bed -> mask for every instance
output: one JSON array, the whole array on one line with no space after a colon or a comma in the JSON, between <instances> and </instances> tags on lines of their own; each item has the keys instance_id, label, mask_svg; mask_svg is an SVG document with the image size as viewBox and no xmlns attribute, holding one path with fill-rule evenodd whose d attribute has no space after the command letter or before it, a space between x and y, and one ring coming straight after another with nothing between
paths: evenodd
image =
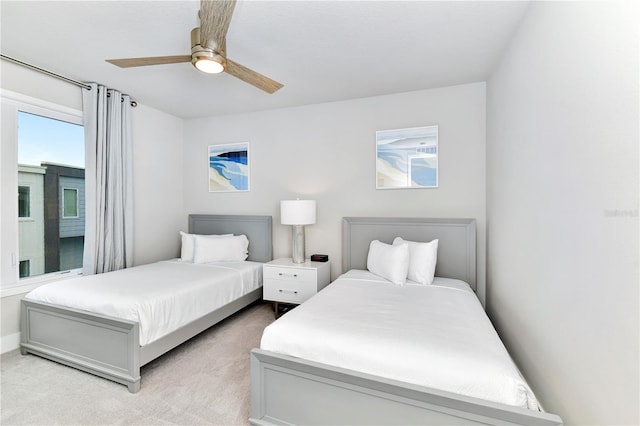
<instances>
[{"instance_id":1,"label":"bed","mask_svg":"<svg viewBox=\"0 0 640 426\"><path fill-rule=\"evenodd\" d=\"M133 394L140 389L140 367L144 365L262 297L261 264L272 260L272 216L216 215L189 215L189 234L221 234L246 235L249 241L247 262L192 264L175 260L154 263L105 274L69 280L71 288L88 279L99 296L83 303L83 309L56 304L55 292L49 294L52 300L38 296L42 300L34 300L28 294L21 302L21 354L30 353L124 384ZM100 293L109 286L109 278L114 285L123 281L141 283L137 289L116 289L114 296L138 307L156 299L160 302L147 310L137 310L132 315L130 305L122 305L116 302L104 303L99 302L108 292ZM169 298L160 291L169 289L177 284L184 284L185 289L176 290ZM213 294L210 276L216 275L216 286L224 288L225 292ZM51 285L64 287L64 281ZM82 293L81 287L76 287L77 293ZM181 303L188 309L180 309Z\"/></svg>"},{"instance_id":2,"label":"bed","mask_svg":"<svg viewBox=\"0 0 640 426\"><path fill-rule=\"evenodd\" d=\"M558 416L541 411L533 394L508 355L475 295L475 219L343 218L343 275L321 292L265 329L260 349L253 349L251 356L251 425L288 424L528 424L557 425L563 423ZM439 240L436 278L431 286L405 286L398 292L391 284L367 271L367 256L370 242L375 239L389 243L397 236L410 241ZM426 335L433 348L427 352L413 343ZM367 340L367 323L376 324L374 337ZM389 321L381 310L393 313ZM420 328L420 321L430 326ZM454 307L466 313L454 312Z\"/></svg>"}]
</instances>

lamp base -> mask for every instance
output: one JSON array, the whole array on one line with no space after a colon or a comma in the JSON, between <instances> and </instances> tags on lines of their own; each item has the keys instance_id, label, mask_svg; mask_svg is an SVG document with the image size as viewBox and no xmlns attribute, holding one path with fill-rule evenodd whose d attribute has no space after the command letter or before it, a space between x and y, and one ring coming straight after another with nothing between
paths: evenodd
<instances>
[{"instance_id":1,"label":"lamp base","mask_svg":"<svg viewBox=\"0 0 640 426\"><path fill-rule=\"evenodd\" d=\"M303 225L292 225L292 259L294 263L304 263L306 259L305 258L305 233Z\"/></svg>"}]
</instances>

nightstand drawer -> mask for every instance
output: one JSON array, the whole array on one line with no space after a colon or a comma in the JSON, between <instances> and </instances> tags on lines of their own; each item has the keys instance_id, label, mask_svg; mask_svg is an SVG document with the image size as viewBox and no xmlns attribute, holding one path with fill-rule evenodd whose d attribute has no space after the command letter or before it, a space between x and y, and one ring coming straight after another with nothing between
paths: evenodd
<instances>
[{"instance_id":1,"label":"nightstand drawer","mask_svg":"<svg viewBox=\"0 0 640 426\"><path fill-rule=\"evenodd\" d=\"M315 285L317 278L317 274L315 269L290 268L276 267L265 267L263 271L264 279L272 279L296 282L310 282Z\"/></svg>"},{"instance_id":2,"label":"nightstand drawer","mask_svg":"<svg viewBox=\"0 0 640 426\"><path fill-rule=\"evenodd\" d=\"M292 303L299 304L305 301L314 295L317 291L316 282L294 282L290 280L277 280L272 279L265 281L263 287L263 296L264 300L268 300Z\"/></svg>"},{"instance_id":3,"label":"nightstand drawer","mask_svg":"<svg viewBox=\"0 0 640 426\"><path fill-rule=\"evenodd\" d=\"M269 301L275 302L276 313L278 303L297 304L301 304L313 296L319 291L329 284L330 276L330 263L314 262L308 261L301 264L294 263L290 258L279 258L267 263L263 265L263 299Z\"/></svg>"}]
</instances>

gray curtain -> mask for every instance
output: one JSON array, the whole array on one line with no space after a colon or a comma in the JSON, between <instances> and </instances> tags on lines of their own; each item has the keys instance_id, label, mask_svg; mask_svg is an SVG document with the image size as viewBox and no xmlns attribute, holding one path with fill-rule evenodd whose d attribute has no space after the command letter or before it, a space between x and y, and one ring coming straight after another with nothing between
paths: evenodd
<instances>
[{"instance_id":1,"label":"gray curtain","mask_svg":"<svg viewBox=\"0 0 640 426\"><path fill-rule=\"evenodd\" d=\"M93 274L107 272L132 266L133 256L133 228L131 118L130 98L117 91L91 82L91 90L83 89L83 103L86 152L85 170L86 200L86 221L83 266L83 274Z\"/></svg>"}]
</instances>

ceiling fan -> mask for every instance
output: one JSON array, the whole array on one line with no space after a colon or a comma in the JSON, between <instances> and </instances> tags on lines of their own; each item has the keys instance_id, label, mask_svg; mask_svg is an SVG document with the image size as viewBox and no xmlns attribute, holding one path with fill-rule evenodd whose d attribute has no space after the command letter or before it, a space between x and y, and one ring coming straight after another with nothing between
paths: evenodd
<instances>
[{"instance_id":1,"label":"ceiling fan","mask_svg":"<svg viewBox=\"0 0 640 426\"><path fill-rule=\"evenodd\" d=\"M190 62L199 70L206 73L218 73L225 72L270 94L282 88L282 84L231 60L226 57L226 36L234 9L236 0L201 0L199 15L200 21L200 27L194 28L191 32L191 55L132 58L122 59L109 59L105 61L123 68L176 63Z\"/></svg>"}]
</instances>

